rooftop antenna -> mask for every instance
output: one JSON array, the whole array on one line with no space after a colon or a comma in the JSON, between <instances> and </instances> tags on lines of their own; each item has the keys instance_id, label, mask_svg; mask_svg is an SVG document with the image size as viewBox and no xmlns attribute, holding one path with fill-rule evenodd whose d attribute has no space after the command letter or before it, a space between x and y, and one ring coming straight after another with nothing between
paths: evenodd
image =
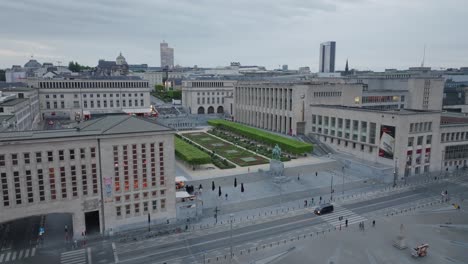
<instances>
[{"instance_id":1,"label":"rooftop antenna","mask_svg":"<svg viewBox=\"0 0 468 264\"><path fill-rule=\"evenodd\" d=\"M421 63L421 67L424 67L425 59L425 58L426 44L425 46L424 44L423 58Z\"/></svg>"}]
</instances>

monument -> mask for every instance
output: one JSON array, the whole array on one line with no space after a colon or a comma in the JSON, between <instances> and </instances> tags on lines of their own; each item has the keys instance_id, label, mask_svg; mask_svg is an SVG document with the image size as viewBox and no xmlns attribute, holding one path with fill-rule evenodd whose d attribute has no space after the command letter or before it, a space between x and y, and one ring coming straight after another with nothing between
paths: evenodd
<instances>
[{"instance_id":1,"label":"monument","mask_svg":"<svg viewBox=\"0 0 468 264\"><path fill-rule=\"evenodd\" d=\"M281 148L277 145L276 144L272 151L272 157L270 161L270 167L269 174L274 177L273 181L276 183L283 183L288 181L291 179L288 177L284 176L284 165L282 161L280 160L281 158Z\"/></svg>"}]
</instances>

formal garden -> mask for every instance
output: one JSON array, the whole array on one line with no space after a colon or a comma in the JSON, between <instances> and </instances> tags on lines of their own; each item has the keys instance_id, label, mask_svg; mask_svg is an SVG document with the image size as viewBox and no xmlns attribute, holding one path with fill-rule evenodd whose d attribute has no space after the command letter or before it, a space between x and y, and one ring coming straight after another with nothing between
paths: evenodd
<instances>
[{"instance_id":1,"label":"formal garden","mask_svg":"<svg viewBox=\"0 0 468 264\"><path fill-rule=\"evenodd\" d=\"M190 140L179 135L176 135L175 140L175 154L177 158L189 165L194 169L201 165L208 164L212 164L221 169L226 169L235 168L235 165L231 163L225 159L222 159L215 155L211 152L195 144Z\"/></svg>"},{"instance_id":2,"label":"formal garden","mask_svg":"<svg viewBox=\"0 0 468 264\"><path fill-rule=\"evenodd\" d=\"M183 136L204 147L212 151L212 154L217 154L230 161L242 167L269 163L269 160L256 154L250 152L234 145L230 143L217 138L209 134L200 132L201 133L191 133L183 134Z\"/></svg>"},{"instance_id":3,"label":"formal garden","mask_svg":"<svg viewBox=\"0 0 468 264\"><path fill-rule=\"evenodd\" d=\"M270 156L272 148L277 145L281 148L284 153L281 160L286 161L297 156L312 152L313 148L311 144L299 141L271 133L258 129L222 119L217 119L213 120L209 120L208 123L215 128L209 132L212 134L234 143L251 150L266 156Z\"/></svg>"}]
</instances>

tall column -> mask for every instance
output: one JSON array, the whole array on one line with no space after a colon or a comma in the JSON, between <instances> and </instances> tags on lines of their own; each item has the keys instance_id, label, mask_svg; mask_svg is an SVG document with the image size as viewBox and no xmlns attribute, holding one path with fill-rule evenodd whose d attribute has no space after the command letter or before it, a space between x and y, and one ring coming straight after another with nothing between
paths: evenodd
<instances>
[{"instance_id":1,"label":"tall column","mask_svg":"<svg viewBox=\"0 0 468 264\"><path fill-rule=\"evenodd\" d=\"M81 239L82 237L82 233L85 229L85 217L84 212L78 212L72 214L73 230L73 238L76 239Z\"/></svg>"}]
</instances>

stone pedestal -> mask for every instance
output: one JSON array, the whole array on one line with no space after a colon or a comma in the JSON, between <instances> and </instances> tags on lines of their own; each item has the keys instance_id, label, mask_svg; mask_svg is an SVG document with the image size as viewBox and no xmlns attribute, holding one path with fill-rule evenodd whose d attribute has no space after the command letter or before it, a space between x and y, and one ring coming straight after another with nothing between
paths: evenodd
<instances>
[{"instance_id":1,"label":"stone pedestal","mask_svg":"<svg viewBox=\"0 0 468 264\"><path fill-rule=\"evenodd\" d=\"M275 176L282 176L284 172L284 165L282 161L272 159L271 161L270 159L270 175Z\"/></svg>"}]
</instances>

